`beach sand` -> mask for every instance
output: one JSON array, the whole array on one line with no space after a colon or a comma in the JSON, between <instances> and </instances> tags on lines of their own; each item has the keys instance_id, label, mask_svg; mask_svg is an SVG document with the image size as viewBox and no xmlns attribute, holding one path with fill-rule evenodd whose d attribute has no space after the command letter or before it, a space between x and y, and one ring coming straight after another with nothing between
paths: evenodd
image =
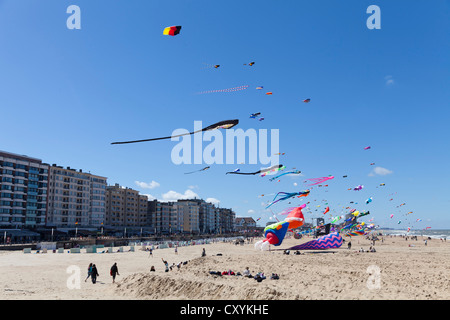
<instances>
[{"instance_id":1,"label":"beach sand","mask_svg":"<svg viewBox=\"0 0 450 320\"><path fill-rule=\"evenodd\" d=\"M366 251L372 243L362 237L353 237L351 250L347 249L347 242L339 249L320 251L302 251L303 255L284 255L282 251L261 252L254 249L254 244L237 245L230 243L216 243L178 248L178 254L171 248L153 250L153 256L137 247L135 252L107 253L85 253L83 248L79 254L55 253L25 254L21 251L0 251L0 300L20 299L31 300L139 300L143 299L180 300L283 300L306 299L312 300L341 299L375 300L422 299L432 300L450 299L450 243L435 239L426 241L419 236L417 241L396 237L384 236L384 242L376 241L376 253L358 252L361 247ZM263 272L268 277L261 282L240 276L213 276L208 271L226 271L243 272L248 266L252 274ZM91 262L96 264L99 272L98 282L94 285L89 278L86 283L87 267ZM300 240L286 238L279 250L311 240L306 237ZM165 273L162 258L171 264L189 261L179 269L175 268ZM110 267L117 261L119 273L114 284L109 273ZM279 274L280 280L270 280L271 273ZM206 251L206 257L200 257L203 247ZM155 266L156 272L149 272L151 265Z\"/></svg>"}]
</instances>

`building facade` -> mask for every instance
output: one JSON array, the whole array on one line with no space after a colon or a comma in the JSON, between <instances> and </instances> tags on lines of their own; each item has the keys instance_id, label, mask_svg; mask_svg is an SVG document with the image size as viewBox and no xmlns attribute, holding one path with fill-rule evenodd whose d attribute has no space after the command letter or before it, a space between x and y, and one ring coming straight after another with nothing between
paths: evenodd
<instances>
[{"instance_id":1,"label":"building facade","mask_svg":"<svg viewBox=\"0 0 450 320\"><path fill-rule=\"evenodd\" d=\"M145 227L149 226L151 221L148 217L148 209L149 205L147 196L139 194L139 191L124 187L120 187L118 183L113 186L108 186L106 189L106 226L111 227Z\"/></svg>"},{"instance_id":2,"label":"building facade","mask_svg":"<svg viewBox=\"0 0 450 320\"><path fill-rule=\"evenodd\" d=\"M44 163L39 159L7 152L0 150L0 228L15 228L19 229L28 228L32 229L45 226L48 203L48 187L49 165Z\"/></svg>"},{"instance_id":3,"label":"building facade","mask_svg":"<svg viewBox=\"0 0 450 320\"><path fill-rule=\"evenodd\" d=\"M100 228L104 224L106 216L106 201L105 196L106 192L107 178L78 170L69 167L65 168L53 164L49 169L49 206L47 214L47 226L66 228L82 227L91 228Z\"/></svg>"}]
</instances>

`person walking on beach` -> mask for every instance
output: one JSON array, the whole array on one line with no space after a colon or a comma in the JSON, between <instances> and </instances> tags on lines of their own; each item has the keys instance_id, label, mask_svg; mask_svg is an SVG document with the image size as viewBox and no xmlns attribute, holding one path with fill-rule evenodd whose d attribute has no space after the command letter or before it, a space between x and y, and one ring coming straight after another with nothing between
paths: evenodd
<instances>
[{"instance_id":1,"label":"person walking on beach","mask_svg":"<svg viewBox=\"0 0 450 320\"><path fill-rule=\"evenodd\" d=\"M204 247L203 249L202 253L202 257L206 256L206 252Z\"/></svg>"},{"instance_id":2,"label":"person walking on beach","mask_svg":"<svg viewBox=\"0 0 450 320\"><path fill-rule=\"evenodd\" d=\"M351 248L351 241L349 241L348 246L349 251Z\"/></svg>"},{"instance_id":3,"label":"person walking on beach","mask_svg":"<svg viewBox=\"0 0 450 320\"><path fill-rule=\"evenodd\" d=\"M149 257L152 256L153 258L152 251L152 247L150 247L149 250Z\"/></svg>"},{"instance_id":4,"label":"person walking on beach","mask_svg":"<svg viewBox=\"0 0 450 320\"><path fill-rule=\"evenodd\" d=\"M178 254L178 250L176 245L175 248L175 254Z\"/></svg>"},{"instance_id":5,"label":"person walking on beach","mask_svg":"<svg viewBox=\"0 0 450 320\"><path fill-rule=\"evenodd\" d=\"M99 276L95 263L94 265L93 263L92 268L91 275L92 283L95 284L97 279L97 276Z\"/></svg>"},{"instance_id":6,"label":"person walking on beach","mask_svg":"<svg viewBox=\"0 0 450 320\"><path fill-rule=\"evenodd\" d=\"M89 277L90 277L92 272L92 268L93 264L91 262L88 267L88 274L86 280L85 278L85 283Z\"/></svg>"},{"instance_id":7,"label":"person walking on beach","mask_svg":"<svg viewBox=\"0 0 450 320\"><path fill-rule=\"evenodd\" d=\"M112 283L115 283L115 279L116 275L120 275L118 271L117 263L113 263L115 264L111 267L110 272L111 277L112 275L113 281Z\"/></svg>"}]
</instances>

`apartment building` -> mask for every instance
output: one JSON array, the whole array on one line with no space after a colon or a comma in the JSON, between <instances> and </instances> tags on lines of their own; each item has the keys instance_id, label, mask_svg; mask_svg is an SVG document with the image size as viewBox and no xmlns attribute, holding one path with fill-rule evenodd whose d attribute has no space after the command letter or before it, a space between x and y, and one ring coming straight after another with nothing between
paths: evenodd
<instances>
[{"instance_id":1,"label":"apartment building","mask_svg":"<svg viewBox=\"0 0 450 320\"><path fill-rule=\"evenodd\" d=\"M49 203L47 215L47 226L69 228L79 227L94 228L100 228L105 223L106 205L106 201L105 197L107 182L107 178L78 170L68 167L64 167L53 164L49 169Z\"/></svg>"},{"instance_id":2,"label":"apartment building","mask_svg":"<svg viewBox=\"0 0 450 320\"><path fill-rule=\"evenodd\" d=\"M148 208L149 206L148 197L144 195L140 195L138 191L127 187L123 187L118 184L106 187L106 226L113 227L146 227L150 225L151 221L148 215Z\"/></svg>"},{"instance_id":3,"label":"apartment building","mask_svg":"<svg viewBox=\"0 0 450 320\"><path fill-rule=\"evenodd\" d=\"M0 151L0 228L28 228L32 229L45 226L48 203L48 179L49 165L43 162L39 159L3 151Z\"/></svg>"}]
</instances>

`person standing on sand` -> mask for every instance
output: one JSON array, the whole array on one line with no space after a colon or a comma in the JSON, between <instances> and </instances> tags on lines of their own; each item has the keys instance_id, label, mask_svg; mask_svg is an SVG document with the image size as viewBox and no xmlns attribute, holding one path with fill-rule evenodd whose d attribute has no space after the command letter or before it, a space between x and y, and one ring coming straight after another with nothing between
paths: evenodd
<instances>
[{"instance_id":1,"label":"person standing on sand","mask_svg":"<svg viewBox=\"0 0 450 320\"><path fill-rule=\"evenodd\" d=\"M351 247L351 239L348 244L348 248L350 251Z\"/></svg>"},{"instance_id":2,"label":"person standing on sand","mask_svg":"<svg viewBox=\"0 0 450 320\"><path fill-rule=\"evenodd\" d=\"M85 278L85 283L90 276L91 276L92 270L92 265L94 264L90 263L88 267L88 274L86 280Z\"/></svg>"},{"instance_id":3,"label":"person standing on sand","mask_svg":"<svg viewBox=\"0 0 450 320\"><path fill-rule=\"evenodd\" d=\"M150 247L149 252L149 256L152 256L153 258L152 251L152 247Z\"/></svg>"},{"instance_id":4,"label":"person standing on sand","mask_svg":"<svg viewBox=\"0 0 450 320\"><path fill-rule=\"evenodd\" d=\"M111 267L110 271L110 275L111 275L113 279L113 283L115 283L115 279L116 275L120 275L118 271L117 263L113 263L115 264Z\"/></svg>"},{"instance_id":5,"label":"person standing on sand","mask_svg":"<svg viewBox=\"0 0 450 320\"><path fill-rule=\"evenodd\" d=\"M162 260L165 266L165 272L168 272L169 270L169 266L167 261L165 261L162 257Z\"/></svg>"},{"instance_id":6,"label":"person standing on sand","mask_svg":"<svg viewBox=\"0 0 450 320\"><path fill-rule=\"evenodd\" d=\"M94 265L93 263L92 268L91 275L92 283L95 284L96 282L97 276L99 276L95 263Z\"/></svg>"}]
</instances>

